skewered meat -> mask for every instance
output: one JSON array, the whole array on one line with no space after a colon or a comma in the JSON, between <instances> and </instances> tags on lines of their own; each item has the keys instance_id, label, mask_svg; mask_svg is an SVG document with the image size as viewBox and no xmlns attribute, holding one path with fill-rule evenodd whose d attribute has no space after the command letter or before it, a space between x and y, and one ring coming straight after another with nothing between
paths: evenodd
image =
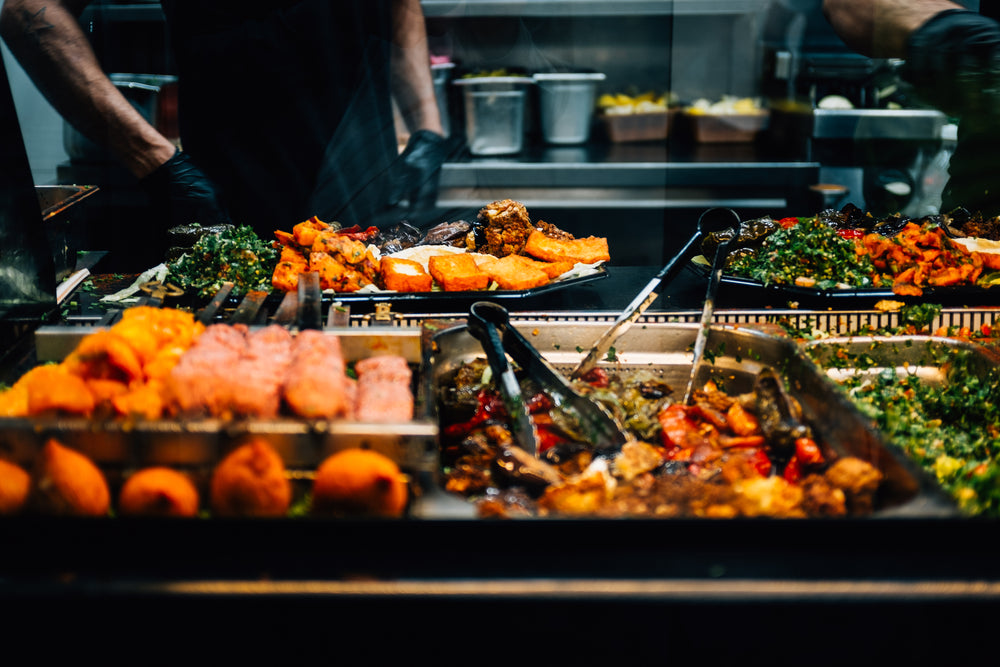
<instances>
[{"instance_id":1,"label":"skewered meat","mask_svg":"<svg viewBox=\"0 0 1000 667\"><path fill-rule=\"evenodd\" d=\"M297 335L292 346L290 361L284 376L284 400L293 414L306 418L333 418L346 416L353 407L350 384L339 338L313 330L303 330Z\"/></svg>"},{"instance_id":2,"label":"skewered meat","mask_svg":"<svg viewBox=\"0 0 1000 667\"><path fill-rule=\"evenodd\" d=\"M189 416L209 415L227 417L240 416L275 417L280 409L283 374L289 358L291 337L287 330L277 325L270 325L252 334L245 325L214 324L208 327L203 334L180 360L166 381L168 404L174 414Z\"/></svg>"},{"instance_id":3,"label":"skewered meat","mask_svg":"<svg viewBox=\"0 0 1000 667\"><path fill-rule=\"evenodd\" d=\"M414 410L414 400L411 386L412 372L405 358L392 355L382 355L359 360L355 365L358 380L355 413L355 418L360 421L383 422L400 422L412 420Z\"/></svg>"}]
</instances>

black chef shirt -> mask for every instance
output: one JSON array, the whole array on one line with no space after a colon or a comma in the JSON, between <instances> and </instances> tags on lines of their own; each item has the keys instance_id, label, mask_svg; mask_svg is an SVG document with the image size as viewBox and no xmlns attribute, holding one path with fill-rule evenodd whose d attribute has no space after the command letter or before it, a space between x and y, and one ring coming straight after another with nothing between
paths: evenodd
<instances>
[{"instance_id":1,"label":"black chef shirt","mask_svg":"<svg viewBox=\"0 0 1000 667\"><path fill-rule=\"evenodd\" d=\"M911 35L908 44L907 63L904 73L926 100L959 120L958 143L949 163L949 179L942 196L942 211L947 212L960 207L989 216L1000 215L1000 182L996 177L1000 163L1000 23L1000 2L984 1L979 13L965 10L948 10L938 14Z\"/></svg>"},{"instance_id":2,"label":"black chef shirt","mask_svg":"<svg viewBox=\"0 0 1000 667\"><path fill-rule=\"evenodd\" d=\"M315 215L328 222L364 225L387 204L389 167L397 153L389 86L391 19L388 0L336 1L332 0L162 0L179 73L179 120L183 148L221 188L234 223L251 225L263 238Z\"/></svg>"}]
</instances>

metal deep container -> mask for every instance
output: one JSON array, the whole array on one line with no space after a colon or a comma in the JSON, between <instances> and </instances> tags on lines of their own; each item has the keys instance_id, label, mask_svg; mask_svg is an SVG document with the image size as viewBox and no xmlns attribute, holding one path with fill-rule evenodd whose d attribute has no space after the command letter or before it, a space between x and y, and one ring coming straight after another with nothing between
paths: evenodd
<instances>
[{"instance_id":1,"label":"metal deep container","mask_svg":"<svg viewBox=\"0 0 1000 667\"><path fill-rule=\"evenodd\" d=\"M542 133L545 141L551 144L577 144L584 143L589 139L595 103L597 82L605 80L605 75L601 73L539 73L532 76L539 90L539 108Z\"/></svg>"},{"instance_id":2,"label":"metal deep container","mask_svg":"<svg viewBox=\"0 0 1000 667\"><path fill-rule=\"evenodd\" d=\"M172 75L113 73L108 76L115 86L143 116L149 122L170 140L177 140L179 135L177 124L177 77ZM104 162L113 159L108 151L92 141L67 122L63 123L63 146L71 160L81 162Z\"/></svg>"},{"instance_id":3,"label":"metal deep container","mask_svg":"<svg viewBox=\"0 0 1000 667\"><path fill-rule=\"evenodd\" d=\"M523 149L525 130L526 98L526 86L533 84L533 79L525 76L510 76L506 77L473 77L454 81L455 85L463 87L464 96L465 126L469 151L474 155L503 155L519 153Z\"/></svg>"},{"instance_id":4,"label":"metal deep container","mask_svg":"<svg viewBox=\"0 0 1000 667\"><path fill-rule=\"evenodd\" d=\"M444 136L448 137L451 133L450 120L450 112L448 102L448 85L452 71L455 67L454 63L435 63L431 65L432 77L437 105L439 110Z\"/></svg>"}]
</instances>

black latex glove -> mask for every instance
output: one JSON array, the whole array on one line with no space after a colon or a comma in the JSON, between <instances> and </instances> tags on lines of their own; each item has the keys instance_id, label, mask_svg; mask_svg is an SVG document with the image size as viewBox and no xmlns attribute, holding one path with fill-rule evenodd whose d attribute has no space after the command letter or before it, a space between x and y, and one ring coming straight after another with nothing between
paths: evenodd
<instances>
[{"instance_id":1,"label":"black latex glove","mask_svg":"<svg viewBox=\"0 0 1000 667\"><path fill-rule=\"evenodd\" d=\"M231 224L230 216L222 202L216 186L186 154L178 150L171 158L140 182L150 199L151 206L160 214L165 215L167 227L188 226L195 224L205 227Z\"/></svg>"},{"instance_id":2,"label":"black latex glove","mask_svg":"<svg viewBox=\"0 0 1000 667\"><path fill-rule=\"evenodd\" d=\"M393 204L405 198L408 202L407 216L412 220L418 219L434 208L437 200L442 165L448 153L448 140L443 136L428 130L419 130L410 136L406 147L394 165L393 176Z\"/></svg>"}]
</instances>

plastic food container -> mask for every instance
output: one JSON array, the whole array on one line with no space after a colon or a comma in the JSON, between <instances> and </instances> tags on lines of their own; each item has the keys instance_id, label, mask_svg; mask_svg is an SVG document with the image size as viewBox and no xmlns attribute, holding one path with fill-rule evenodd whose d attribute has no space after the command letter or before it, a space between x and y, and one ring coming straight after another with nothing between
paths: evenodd
<instances>
[{"instance_id":1,"label":"plastic food container","mask_svg":"<svg viewBox=\"0 0 1000 667\"><path fill-rule=\"evenodd\" d=\"M531 77L515 76L501 77L474 77L455 80L453 84L463 88L466 132L469 151L474 155L502 155L520 153L524 144L526 100L526 87L533 84Z\"/></svg>"},{"instance_id":2,"label":"plastic food container","mask_svg":"<svg viewBox=\"0 0 1000 667\"><path fill-rule=\"evenodd\" d=\"M677 111L669 110L668 111L630 114L602 114L601 119L606 129L610 141L618 143L665 140L669 135Z\"/></svg>"},{"instance_id":3,"label":"plastic food container","mask_svg":"<svg viewBox=\"0 0 1000 667\"><path fill-rule=\"evenodd\" d=\"M175 141L179 138L179 131L177 113L177 77L172 75L113 73L108 76L115 86L136 109L168 139ZM83 162L105 162L113 159L109 151L96 144L67 122L63 123L63 146L71 160Z\"/></svg>"},{"instance_id":4,"label":"plastic food container","mask_svg":"<svg viewBox=\"0 0 1000 667\"><path fill-rule=\"evenodd\" d=\"M551 144L578 144L586 142L590 136L597 82L602 81L607 77L601 73L537 73L533 78L539 92L539 104L541 128L544 140Z\"/></svg>"},{"instance_id":5,"label":"plastic food container","mask_svg":"<svg viewBox=\"0 0 1000 667\"><path fill-rule=\"evenodd\" d=\"M765 111L754 114L721 114L687 113L694 140L701 143L727 143L752 142L756 137L758 133L766 128L769 118L769 113Z\"/></svg>"}]
</instances>

